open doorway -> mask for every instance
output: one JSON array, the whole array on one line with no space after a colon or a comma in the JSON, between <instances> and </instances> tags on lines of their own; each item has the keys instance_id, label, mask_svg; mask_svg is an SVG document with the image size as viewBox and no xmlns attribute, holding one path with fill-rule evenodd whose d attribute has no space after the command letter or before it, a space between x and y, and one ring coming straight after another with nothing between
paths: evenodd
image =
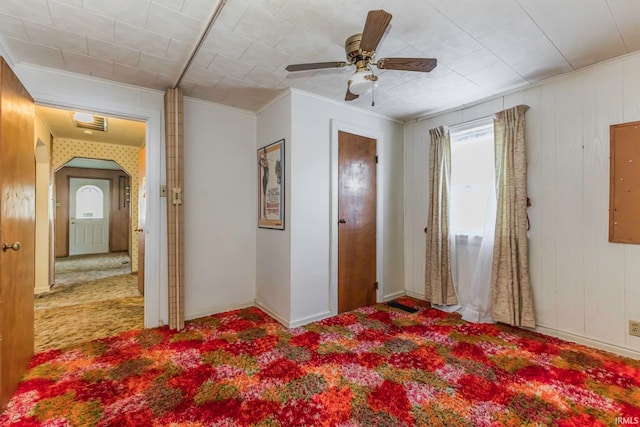
<instances>
[{"instance_id":1,"label":"open doorway","mask_svg":"<svg viewBox=\"0 0 640 427\"><path fill-rule=\"evenodd\" d=\"M49 247L47 287L36 282L35 317L35 352L114 335L126 330L143 328L144 324L144 299L138 283L138 270L145 260L138 255L144 249L139 247L138 230L140 163L140 151L144 152L146 126L145 122L103 116L84 111L79 114L65 109L36 106L36 134L41 133L40 141L46 139L45 133L50 134L49 177L46 188L37 185L36 193L47 192L48 227L44 227L36 218L37 233L47 231Z\"/></svg>"},{"instance_id":2,"label":"open doorway","mask_svg":"<svg viewBox=\"0 0 640 427\"><path fill-rule=\"evenodd\" d=\"M81 157L75 157L54 171L55 190L54 195L55 207L54 236L55 248L54 279L51 285L53 289L78 282L132 273L131 263L132 253L135 249L131 243L131 229L135 226L132 216L130 181L132 175L114 160L92 159Z\"/></svg>"}]
</instances>

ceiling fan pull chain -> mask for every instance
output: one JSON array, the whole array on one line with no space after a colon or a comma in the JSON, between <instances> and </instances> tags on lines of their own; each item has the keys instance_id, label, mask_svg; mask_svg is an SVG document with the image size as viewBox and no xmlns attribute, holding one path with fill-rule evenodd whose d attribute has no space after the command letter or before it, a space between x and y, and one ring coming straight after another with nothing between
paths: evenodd
<instances>
[{"instance_id":1,"label":"ceiling fan pull chain","mask_svg":"<svg viewBox=\"0 0 640 427\"><path fill-rule=\"evenodd\" d=\"M374 107L375 105L375 83L372 82L372 101L371 106Z\"/></svg>"}]
</instances>

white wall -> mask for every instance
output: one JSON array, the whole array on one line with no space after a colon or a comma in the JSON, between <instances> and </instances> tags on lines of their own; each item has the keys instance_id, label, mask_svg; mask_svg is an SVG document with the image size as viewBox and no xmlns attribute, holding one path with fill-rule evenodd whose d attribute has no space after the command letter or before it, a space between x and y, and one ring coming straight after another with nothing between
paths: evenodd
<instances>
[{"instance_id":1,"label":"white wall","mask_svg":"<svg viewBox=\"0 0 640 427\"><path fill-rule=\"evenodd\" d=\"M382 189L378 202L382 207L380 245L383 255L383 274L379 281L383 290L382 299L404 294L403 247L403 126L399 123L302 92L294 91L292 95L292 143L288 147L291 164L290 172L291 188L291 219L289 223L291 234L291 325L301 324L327 316L338 308L331 306L330 298L331 192L331 154L332 120L337 120L353 128L382 135L377 148L380 161L378 184Z\"/></svg>"},{"instance_id":2,"label":"white wall","mask_svg":"<svg viewBox=\"0 0 640 427\"><path fill-rule=\"evenodd\" d=\"M164 109L163 93L155 91L41 67L19 64L12 68L36 102L71 109L82 109L106 114L146 120L147 124L147 189L146 256L147 267L145 271L145 327L152 327L168 323L166 216L166 198L160 198L160 184L165 182Z\"/></svg>"},{"instance_id":3,"label":"white wall","mask_svg":"<svg viewBox=\"0 0 640 427\"><path fill-rule=\"evenodd\" d=\"M402 124L305 93L293 90L259 112L257 128L257 149L285 137L285 231L258 229L257 236L256 303L287 326L296 326L329 316L337 310L330 299L331 273L330 269L331 241L331 165L332 123L337 120L353 129L380 135L378 153L381 159L379 174L381 226L382 275L379 279L383 290L381 300L404 294L403 247L403 192L403 128Z\"/></svg>"},{"instance_id":4,"label":"white wall","mask_svg":"<svg viewBox=\"0 0 640 427\"><path fill-rule=\"evenodd\" d=\"M36 213L35 268L35 284L34 293L37 294L49 291L51 281L49 276L50 246L49 214L51 165L51 154L50 131L37 114L34 121L34 141L36 164Z\"/></svg>"},{"instance_id":5,"label":"white wall","mask_svg":"<svg viewBox=\"0 0 640 427\"><path fill-rule=\"evenodd\" d=\"M428 129L441 125L451 125L486 116L518 104L525 104L531 107L526 116L528 161L528 190L533 205L528 209L531 226L529 234L530 268L538 325L541 332L563 337L636 357L640 356L640 338L628 336L628 319L640 320L640 245L608 243L609 161L609 125L640 120L640 55L635 54L604 63L574 74L474 106L408 125L405 130L405 252L406 289L409 294L423 297L425 244L423 229L426 223L427 201Z\"/></svg>"},{"instance_id":6,"label":"white wall","mask_svg":"<svg viewBox=\"0 0 640 427\"><path fill-rule=\"evenodd\" d=\"M256 268L256 232L255 215L256 165L254 161L256 144L256 117L254 113L188 98L184 100L184 157L185 267L185 318L192 319L227 310L254 305L255 296Z\"/></svg>"},{"instance_id":7,"label":"white wall","mask_svg":"<svg viewBox=\"0 0 640 427\"><path fill-rule=\"evenodd\" d=\"M257 117L257 134L256 145L250 158L252 163L254 186L248 196L254 200L253 219L255 228L257 225L257 154L256 150L284 138L285 142L285 165L284 169L285 191L285 230L257 229L256 260L256 304L284 324L288 324L291 318L290 310L291 294L291 238L292 228L291 169L292 143L291 128L292 124L291 95L287 94L279 99L259 113Z\"/></svg>"}]
</instances>

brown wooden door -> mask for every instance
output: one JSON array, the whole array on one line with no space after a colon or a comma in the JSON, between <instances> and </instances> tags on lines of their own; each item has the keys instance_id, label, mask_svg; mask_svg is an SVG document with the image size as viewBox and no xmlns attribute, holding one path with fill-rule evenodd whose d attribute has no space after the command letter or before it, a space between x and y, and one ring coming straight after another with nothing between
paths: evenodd
<instances>
[{"instance_id":1,"label":"brown wooden door","mask_svg":"<svg viewBox=\"0 0 640 427\"><path fill-rule=\"evenodd\" d=\"M376 300L376 146L376 140L344 132L339 132L338 147L338 174L339 178L338 211L339 220L338 237L338 309L340 313L364 306L375 304Z\"/></svg>"},{"instance_id":2,"label":"brown wooden door","mask_svg":"<svg viewBox=\"0 0 640 427\"><path fill-rule=\"evenodd\" d=\"M138 289L141 295L144 295L144 283L145 265L144 261L145 257L145 235L144 230L145 226L146 206L146 148L144 147L139 151L138 160L138 184L139 188L138 195L138 228L136 229L137 235L138 248L137 252L138 258Z\"/></svg>"},{"instance_id":3,"label":"brown wooden door","mask_svg":"<svg viewBox=\"0 0 640 427\"><path fill-rule=\"evenodd\" d=\"M33 100L3 59L0 58L0 240L2 246L0 253L0 410L5 407L26 369L34 351L34 308L33 304L35 280L34 274L35 260L35 170L34 143L34 119L35 109Z\"/></svg>"}]
</instances>

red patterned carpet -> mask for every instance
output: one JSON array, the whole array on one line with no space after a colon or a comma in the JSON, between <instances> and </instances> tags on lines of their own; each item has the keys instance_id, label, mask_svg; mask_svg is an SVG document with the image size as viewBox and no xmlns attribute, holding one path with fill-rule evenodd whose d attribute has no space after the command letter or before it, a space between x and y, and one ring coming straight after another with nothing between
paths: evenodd
<instances>
[{"instance_id":1,"label":"red patterned carpet","mask_svg":"<svg viewBox=\"0 0 640 427\"><path fill-rule=\"evenodd\" d=\"M62 350L53 350L35 355L24 381L0 418L1 426L346 426L519 426L526 425L595 426L632 425L640 420L640 362L506 326L468 324L457 316L422 307L415 315L379 304L288 331L257 308L229 312L190 322L184 331L177 333L164 329L136 331ZM414 306L417 301L405 297L401 302Z\"/></svg>"}]
</instances>

